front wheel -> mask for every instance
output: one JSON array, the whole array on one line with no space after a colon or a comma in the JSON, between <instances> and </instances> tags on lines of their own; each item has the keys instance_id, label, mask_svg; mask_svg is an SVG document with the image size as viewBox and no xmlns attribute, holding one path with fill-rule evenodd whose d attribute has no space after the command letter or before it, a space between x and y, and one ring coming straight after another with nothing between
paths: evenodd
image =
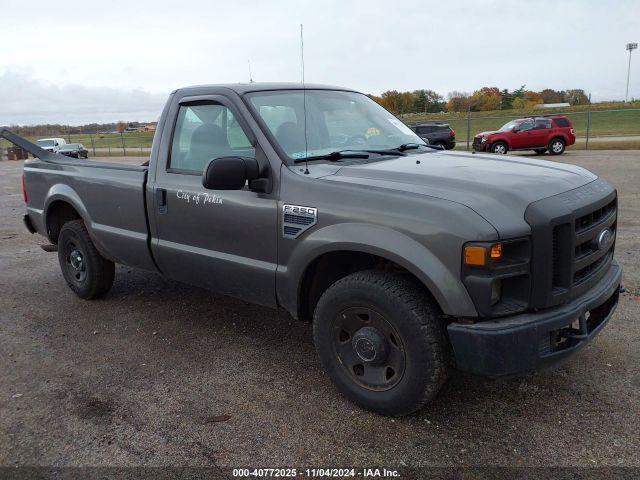
<instances>
[{"instance_id":1,"label":"front wheel","mask_svg":"<svg viewBox=\"0 0 640 480\"><path fill-rule=\"evenodd\" d=\"M562 139L558 138L556 138L551 141L549 145L549 152L553 155L559 155L563 153L565 149L565 143Z\"/></svg>"},{"instance_id":2,"label":"front wheel","mask_svg":"<svg viewBox=\"0 0 640 480\"><path fill-rule=\"evenodd\" d=\"M503 142L495 142L491 147L491 152L495 154L506 154L508 150L508 149L507 145Z\"/></svg>"},{"instance_id":3,"label":"front wheel","mask_svg":"<svg viewBox=\"0 0 640 480\"><path fill-rule=\"evenodd\" d=\"M314 340L321 362L332 381L345 396L361 407L387 415L401 416L415 412L435 396L447 378L450 352L444 326L437 307L427 292L406 276L374 270L353 273L335 283L322 295L314 314Z\"/></svg>"},{"instance_id":4,"label":"front wheel","mask_svg":"<svg viewBox=\"0 0 640 480\"><path fill-rule=\"evenodd\" d=\"M96 298L108 292L114 282L115 267L114 263L102 257L95 247L82 220L74 220L64 224L58 236L58 257L63 276L68 285L80 298L87 299Z\"/></svg>"}]
</instances>

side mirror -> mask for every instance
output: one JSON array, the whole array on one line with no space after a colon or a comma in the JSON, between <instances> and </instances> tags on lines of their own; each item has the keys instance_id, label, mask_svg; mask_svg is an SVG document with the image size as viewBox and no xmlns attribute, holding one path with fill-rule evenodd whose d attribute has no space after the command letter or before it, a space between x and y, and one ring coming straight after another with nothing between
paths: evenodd
<instances>
[{"instance_id":1,"label":"side mirror","mask_svg":"<svg viewBox=\"0 0 640 480\"><path fill-rule=\"evenodd\" d=\"M254 158L236 157L219 157L209 161L204 170L202 182L203 186L208 189L223 190L238 190L243 188L248 180L250 182L257 179L259 175L259 167L257 162Z\"/></svg>"}]
</instances>

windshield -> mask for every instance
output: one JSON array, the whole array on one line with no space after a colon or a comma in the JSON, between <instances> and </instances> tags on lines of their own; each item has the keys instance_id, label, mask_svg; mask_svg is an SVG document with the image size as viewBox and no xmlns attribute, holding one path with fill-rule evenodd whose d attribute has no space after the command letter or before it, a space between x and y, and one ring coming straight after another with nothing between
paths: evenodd
<instances>
[{"instance_id":1,"label":"windshield","mask_svg":"<svg viewBox=\"0 0 640 480\"><path fill-rule=\"evenodd\" d=\"M52 140L37 140L36 142L38 146L45 147L55 146L55 142Z\"/></svg>"},{"instance_id":2,"label":"windshield","mask_svg":"<svg viewBox=\"0 0 640 480\"><path fill-rule=\"evenodd\" d=\"M501 127L498 131L502 132L511 131L515 127L521 123L520 121L510 121Z\"/></svg>"},{"instance_id":3,"label":"windshield","mask_svg":"<svg viewBox=\"0 0 640 480\"><path fill-rule=\"evenodd\" d=\"M353 150L387 150L396 148L404 144L416 144L425 145L425 142L403 123L367 96L359 93L327 90L306 90L306 107L302 89L283 91L259 92L248 94L249 101L268 128L283 151L293 160L326 155L334 151ZM306 113L306 142L305 139L305 109Z\"/></svg>"}]
</instances>

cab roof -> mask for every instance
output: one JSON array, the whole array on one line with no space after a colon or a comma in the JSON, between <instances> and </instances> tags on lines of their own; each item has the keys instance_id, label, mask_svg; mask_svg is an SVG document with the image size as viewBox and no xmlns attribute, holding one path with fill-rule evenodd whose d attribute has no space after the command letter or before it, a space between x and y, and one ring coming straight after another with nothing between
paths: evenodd
<instances>
[{"instance_id":1,"label":"cab roof","mask_svg":"<svg viewBox=\"0 0 640 480\"><path fill-rule=\"evenodd\" d=\"M347 91L361 93L349 88L327 85L290 82L254 82L250 83L218 84L193 85L177 89L174 92L189 90L226 89L231 90L240 95L251 92L264 91L293 90L334 90Z\"/></svg>"}]
</instances>

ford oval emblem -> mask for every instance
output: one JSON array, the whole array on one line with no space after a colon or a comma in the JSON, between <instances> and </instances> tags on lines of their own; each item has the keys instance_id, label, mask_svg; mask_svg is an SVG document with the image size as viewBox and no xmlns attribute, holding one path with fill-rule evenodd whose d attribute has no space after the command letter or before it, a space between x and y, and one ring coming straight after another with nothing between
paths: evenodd
<instances>
[{"instance_id":1,"label":"ford oval emblem","mask_svg":"<svg viewBox=\"0 0 640 480\"><path fill-rule=\"evenodd\" d=\"M600 232L600 233L597 237L597 246L598 250L603 250L609 247L613 239L614 235L611 229L606 228Z\"/></svg>"}]
</instances>

